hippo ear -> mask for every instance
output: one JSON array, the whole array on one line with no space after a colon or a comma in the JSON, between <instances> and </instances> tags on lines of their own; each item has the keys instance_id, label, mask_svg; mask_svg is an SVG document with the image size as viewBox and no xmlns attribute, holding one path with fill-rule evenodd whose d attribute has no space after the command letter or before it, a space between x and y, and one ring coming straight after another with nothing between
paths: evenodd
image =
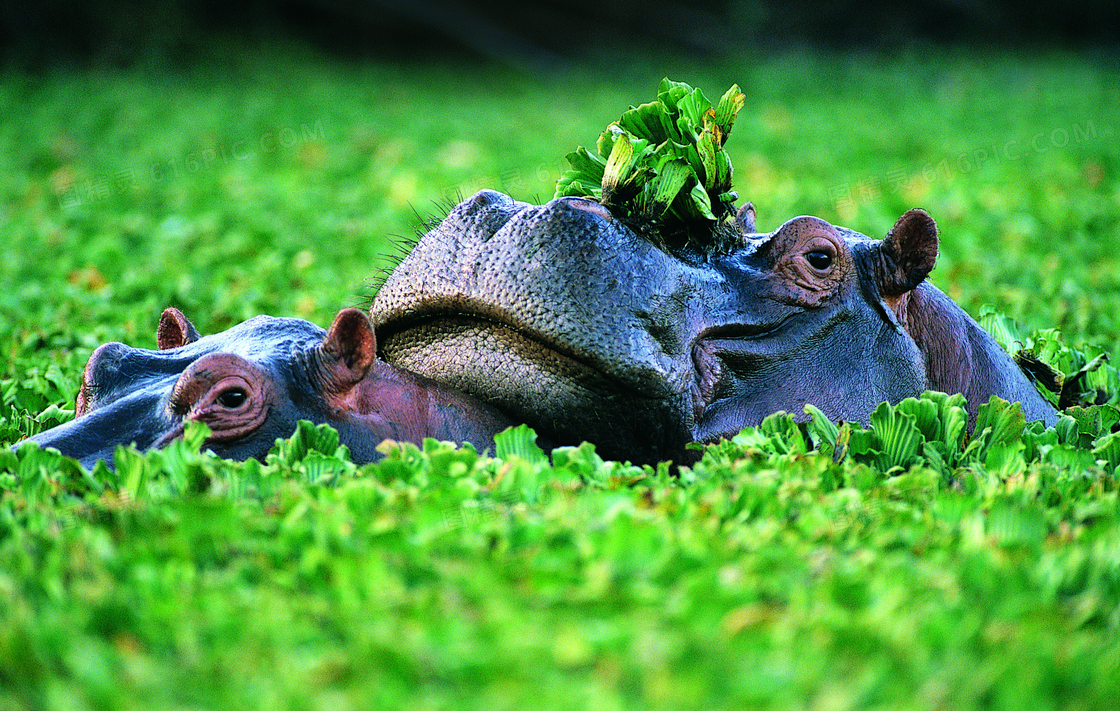
<instances>
[{"instance_id":1,"label":"hippo ear","mask_svg":"<svg viewBox=\"0 0 1120 711\"><path fill-rule=\"evenodd\" d=\"M756 210L752 202L747 201L738 211L735 218L735 223L744 234L752 234L757 232L756 225Z\"/></svg>"},{"instance_id":2,"label":"hippo ear","mask_svg":"<svg viewBox=\"0 0 1120 711\"><path fill-rule=\"evenodd\" d=\"M163 311L157 330L157 345L160 351L183 346L199 340L200 335L191 322L177 309L172 306Z\"/></svg>"},{"instance_id":3,"label":"hippo ear","mask_svg":"<svg viewBox=\"0 0 1120 711\"><path fill-rule=\"evenodd\" d=\"M899 296L913 289L922 282L934 267L938 254L938 237L936 223L923 209L911 209L902 215L884 239L878 244L878 273L880 294L887 297Z\"/></svg>"},{"instance_id":4,"label":"hippo ear","mask_svg":"<svg viewBox=\"0 0 1120 711\"><path fill-rule=\"evenodd\" d=\"M316 349L321 356L319 363L323 369L320 374L323 379L319 385L338 394L344 392L365 378L376 359L376 340L372 326L367 315L359 309L349 308L341 311L336 317L323 341Z\"/></svg>"}]
</instances>

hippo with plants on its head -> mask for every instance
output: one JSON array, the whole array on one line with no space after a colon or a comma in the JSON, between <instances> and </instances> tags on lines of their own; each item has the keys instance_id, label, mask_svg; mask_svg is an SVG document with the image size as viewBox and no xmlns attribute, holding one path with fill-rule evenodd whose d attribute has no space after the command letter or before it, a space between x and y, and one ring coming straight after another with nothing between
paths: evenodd
<instances>
[{"instance_id":1,"label":"hippo with plants on its head","mask_svg":"<svg viewBox=\"0 0 1120 711\"><path fill-rule=\"evenodd\" d=\"M225 458L263 460L277 439L291 436L299 419L333 425L357 464L378 459L377 445L387 438L419 444L425 437L472 443L481 451L494 446L494 434L513 424L493 409L450 388L377 360L375 337L367 316L356 308L340 311L328 331L301 319L258 316L221 333L203 338L179 310L169 308L163 312L157 332L158 350L132 348L120 343L103 344L91 356L84 371L74 420L23 441L57 449L91 467L100 459L111 463L115 447L132 443L141 449L160 447L183 434L185 420L203 421L212 432L204 445Z\"/></svg>"},{"instance_id":2,"label":"hippo with plants on its head","mask_svg":"<svg viewBox=\"0 0 1120 711\"><path fill-rule=\"evenodd\" d=\"M973 421L978 407L994 395L1021 403L1027 419L1054 423L1057 414L999 345L947 296L925 280L938 255L937 225L923 210L907 211L881 241L813 217L796 217L769 234L756 232L754 208L749 203L717 231L672 242L647 232L642 225L618 219L598 201L563 196L537 207L491 191L482 191L457 206L420 241L383 284L370 309L384 360L447 384L496 407L514 421L526 422L558 445L594 441L603 456L643 462L688 458L686 444L729 436L779 410L801 413L810 402L831 418L866 422L876 406L933 390L965 394Z\"/></svg>"}]
</instances>

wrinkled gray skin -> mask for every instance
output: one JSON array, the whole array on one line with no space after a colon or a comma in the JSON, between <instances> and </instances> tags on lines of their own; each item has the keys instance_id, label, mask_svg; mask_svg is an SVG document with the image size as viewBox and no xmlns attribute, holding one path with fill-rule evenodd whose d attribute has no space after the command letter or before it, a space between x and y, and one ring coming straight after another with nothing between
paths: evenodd
<instances>
[{"instance_id":1,"label":"wrinkled gray skin","mask_svg":"<svg viewBox=\"0 0 1120 711\"><path fill-rule=\"evenodd\" d=\"M384 360L443 382L494 405L514 420L527 422L558 445L594 441L604 456L643 462L690 459L684 445L729 436L780 409L802 415L805 403L813 403L831 418L865 422L880 401L896 402L929 389L965 393L973 420L978 406L994 395L1022 403L1028 419L1054 422L1057 415L1002 349L963 311L925 279L938 255L934 220L918 209L906 213L883 241L808 216L792 219L770 234L757 234L750 204L739 211L734 250L701 243L668 250L626 227L593 200L563 197L538 207L486 190L463 202L423 238L383 285L370 310Z\"/></svg>"},{"instance_id":2,"label":"wrinkled gray skin","mask_svg":"<svg viewBox=\"0 0 1120 711\"><path fill-rule=\"evenodd\" d=\"M92 354L85 369L74 420L23 441L57 449L90 469L99 459L111 464L116 446L134 444L141 450L160 447L182 435L185 420L206 422L212 433L204 445L226 459L264 459L278 438L291 437L299 420L331 424L339 433L341 442L350 448L352 461L363 463L381 458L376 446L387 438L420 444L425 437L473 443L479 451L494 447L493 435L513 424L489 407L437 383L376 360L376 341L367 316L357 309L342 310L328 331L305 320L258 316L221 333L202 337L180 312L170 308L163 313L158 330L159 350L136 349L117 342L103 345Z\"/></svg>"}]
</instances>

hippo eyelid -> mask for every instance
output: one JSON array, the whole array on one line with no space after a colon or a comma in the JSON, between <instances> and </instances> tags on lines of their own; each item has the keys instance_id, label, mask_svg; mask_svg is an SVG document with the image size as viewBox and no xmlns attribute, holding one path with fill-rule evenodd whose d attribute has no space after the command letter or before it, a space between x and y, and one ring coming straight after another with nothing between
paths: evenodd
<instances>
[{"instance_id":1,"label":"hippo eyelid","mask_svg":"<svg viewBox=\"0 0 1120 711\"><path fill-rule=\"evenodd\" d=\"M272 406L272 391L264 374L254 365L230 354L218 354L209 357L209 363L196 362L193 373L182 382L170 404L179 417L201 421L208 425L211 431L208 442L226 442L235 440L257 430L267 419Z\"/></svg>"},{"instance_id":2,"label":"hippo eyelid","mask_svg":"<svg viewBox=\"0 0 1120 711\"><path fill-rule=\"evenodd\" d=\"M172 391L168 404L172 413L177 416L202 416L214 409L234 414L253 406L258 406L268 399L266 383L267 378L258 367L238 356L227 353L216 353L207 355L195 362L182 373Z\"/></svg>"}]
</instances>

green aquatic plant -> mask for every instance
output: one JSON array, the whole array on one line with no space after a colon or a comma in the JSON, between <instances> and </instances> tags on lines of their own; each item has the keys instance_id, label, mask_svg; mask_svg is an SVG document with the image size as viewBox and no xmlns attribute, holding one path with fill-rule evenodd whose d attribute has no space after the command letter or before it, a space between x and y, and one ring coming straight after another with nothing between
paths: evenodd
<instances>
[{"instance_id":1,"label":"green aquatic plant","mask_svg":"<svg viewBox=\"0 0 1120 711\"><path fill-rule=\"evenodd\" d=\"M724 148L745 98L737 84L728 89L714 106L700 89L665 78L660 84L656 100L630 109L601 133L593 151L582 145L566 157L571 167L558 179L555 196L578 196L596 199L620 219L641 223L645 231L670 241L681 235L696 242L706 240L719 245L720 224L729 224L734 218L737 193L732 190L733 166Z\"/></svg>"}]
</instances>

